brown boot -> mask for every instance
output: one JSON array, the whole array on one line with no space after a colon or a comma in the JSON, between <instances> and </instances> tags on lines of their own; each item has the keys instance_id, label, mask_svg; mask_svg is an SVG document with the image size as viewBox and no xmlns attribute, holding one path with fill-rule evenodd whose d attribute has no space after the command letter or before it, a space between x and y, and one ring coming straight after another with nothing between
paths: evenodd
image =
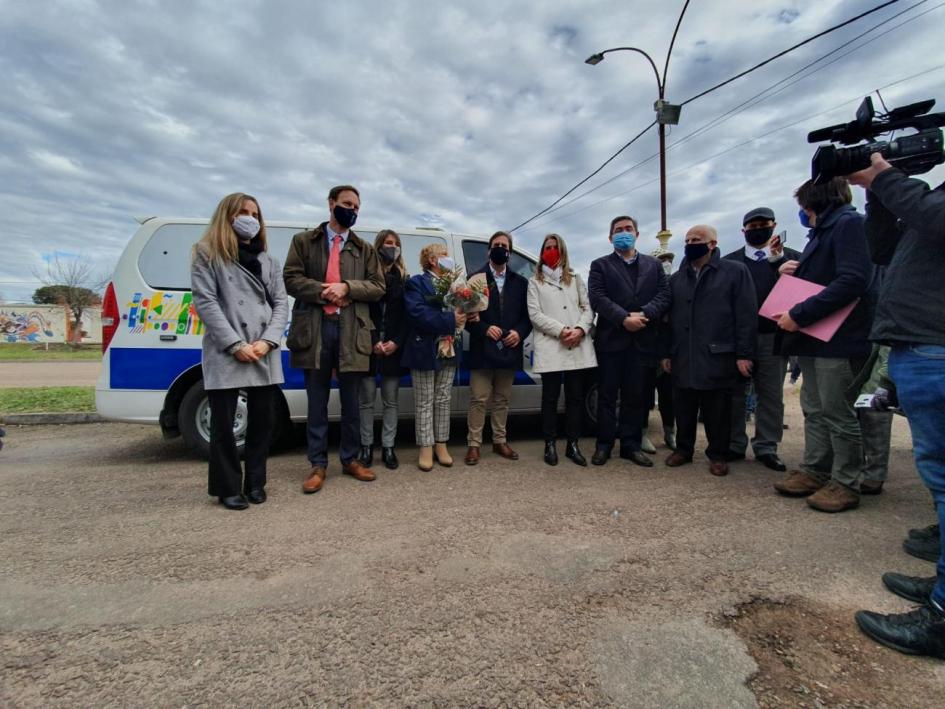
<instances>
[{"instance_id":1,"label":"brown boot","mask_svg":"<svg viewBox=\"0 0 945 709\"><path fill-rule=\"evenodd\" d=\"M314 466L311 470L309 475L303 483L303 492L307 494L318 492L323 486L327 473L325 468L318 466Z\"/></svg>"},{"instance_id":2,"label":"brown boot","mask_svg":"<svg viewBox=\"0 0 945 709\"><path fill-rule=\"evenodd\" d=\"M825 512L840 512L858 507L860 500L859 493L835 481L831 480L819 490L807 498L807 504L814 509Z\"/></svg>"},{"instance_id":3,"label":"brown boot","mask_svg":"<svg viewBox=\"0 0 945 709\"><path fill-rule=\"evenodd\" d=\"M728 463L724 461L710 461L709 467L709 471L712 475L721 477L728 475L729 471Z\"/></svg>"},{"instance_id":4,"label":"brown boot","mask_svg":"<svg viewBox=\"0 0 945 709\"><path fill-rule=\"evenodd\" d=\"M480 457L480 448L477 446L469 446L465 458L465 465L474 465L478 464Z\"/></svg>"},{"instance_id":5,"label":"brown boot","mask_svg":"<svg viewBox=\"0 0 945 709\"><path fill-rule=\"evenodd\" d=\"M434 453L436 462L443 467L451 467L453 464L453 459L449 453L445 443L436 443L434 447Z\"/></svg>"},{"instance_id":6,"label":"brown boot","mask_svg":"<svg viewBox=\"0 0 945 709\"><path fill-rule=\"evenodd\" d=\"M376 477L372 470L363 466L358 460L353 460L344 466L343 467L343 473L351 476L360 481L365 482L375 481Z\"/></svg>"},{"instance_id":7,"label":"brown boot","mask_svg":"<svg viewBox=\"0 0 945 709\"><path fill-rule=\"evenodd\" d=\"M419 452L418 465L419 469L425 472L432 470L434 461L433 456L433 448L430 446L421 446Z\"/></svg>"},{"instance_id":8,"label":"brown boot","mask_svg":"<svg viewBox=\"0 0 945 709\"><path fill-rule=\"evenodd\" d=\"M692 462L692 458L685 455L677 451L673 451L665 460L665 464L670 467L678 467Z\"/></svg>"},{"instance_id":9,"label":"brown boot","mask_svg":"<svg viewBox=\"0 0 945 709\"><path fill-rule=\"evenodd\" d=\"M800 497L811 495L823 487L825 483L817 478L809 474L799 470L793 470L786 477L779 481L774 483L774 488L780 493L787 496Z\"/></svg>"},{"instance_id":10,"label":"brown boot","mask_svg":"<svg viewBox=\"0 0 945 709\"><path fill-rule=\"evenodd\" d=\"M519 454L512 449L507 443L503 442L504 443L495 443L492 447L494 452L506 459L511 460L519 460Z\"/></svg>"}]
</instances>

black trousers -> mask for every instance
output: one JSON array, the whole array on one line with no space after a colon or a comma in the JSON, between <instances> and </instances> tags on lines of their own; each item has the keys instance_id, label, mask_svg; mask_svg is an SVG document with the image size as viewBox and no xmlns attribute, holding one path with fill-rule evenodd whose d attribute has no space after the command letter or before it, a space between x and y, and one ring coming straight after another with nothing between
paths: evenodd
<instances>
[{"instance_id":1,"label":"black trousers","mask_svg":"<svg viewBox=\"0 0 945 709\"><path fill-rule=\"evenodd\" d=\"M647 411L654 409L654 405L658 405L659 411L664 428L673 428L675 424L675 419L673 403L673 391L672 376L653 367L647 386Z\"/></svg>"},{"instance_id":2,"label":"black trousers","mask_svg":"<svg viewBox=\"0 0 945 709\"><path fill-rule=\"evenodd\" d=\"M266 461L271 440L274 418L275 386L244 387L247 397L247 424L244 456L245 460L245 480L240 463L233 427L240 389L207 390L211 410L209 476L208 493L213 496L223 497L236 496L257 488L263 488L266 483Z\"/></svg>"},{"instance_id":3,"label":"black trousers","mask_svg":"<svg viewBox=\"0 0 945 709\"><path fill-rule=\"evenodd\" d=\"M676 440L678 453L691 458L694 452L699 411L702 410L703 423L708 443L706 454L711 461L728 461L731 433L731 419L732 393L731 389L699 390L687 388L674 387L674 405L677 427Z\"/></svg>"},{"instance_id":4,"label":"black trousers","mask_svg":"<svg viewBox=\"0 0 945 709\"><path fill-rule=\"evenodd\" d=\"M642 429L648 416L647 395L647 383L652 380L648 373L654 365L642 363L635 352L627 350L618 352L598 352L598 428L597 447L611 450L619 432L620 446L622 452L640 450L642 439ZM618 427L617 404L619 394L619 425Z\"/></svg>"},{"instance_id":5,"label":"black trousers","mask_svg":"<svg viewBox=\"0 0 945 709\"><path fill-rule=\"evenodd\" d=\"M541 374L542 388L541 416L542 424L542 431L545 441L554 441L557 436L557 411L562 383L565 391L565 434L568 440L575 440L580 437L582 420L582 410L585 370L573 370L569 371L547 372Z\"/></svg>"}]
</instances>

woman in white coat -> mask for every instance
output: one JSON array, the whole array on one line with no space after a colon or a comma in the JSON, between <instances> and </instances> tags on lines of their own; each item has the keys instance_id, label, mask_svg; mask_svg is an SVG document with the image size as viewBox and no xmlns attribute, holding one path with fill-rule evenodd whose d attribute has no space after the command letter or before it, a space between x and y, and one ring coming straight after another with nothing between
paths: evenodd
<instances>
[{"instance_id":1,"label":"woman in white coat","mask_svg":"<svg viewBox=\"0 0 945 709\"><path fill-rule=\"evenodd\" d=\"M239 510L265 502L266 464L272 429L278 385L284 382L280 346L288 315L287 300L280 264L267 253L266 230L257 200L243 193L234 193L221 200L203 237L194 247L191 277L194 308L206 327L202 345L203 378L211 409L209 476L208 492L228 509ZM245 452L245 480L232 427L241 390L247 396L247 422Z\"/></svg>"},{"instance_id":2,"label":"woman in white coat","mask_svg":"<svg viewBox=\"0 0 945 709\"><path fill-rule=\"evenodd\" d=\"M542 376L542 426L545 443L544 461L550 465L557 465L556 435L557 409L562 383L564 384L566 417L565 431L567 439L566 456L578 465L586 466L587 462L579 449L578 442L582 420L582 405L585 370L597 366L593 344L588 334L593 318L586 287L581 278L570 269L565 241L558 234L550 234L544 238L540 254L541 265L529 282L527 302L529 315L533 328L534 371Z\"/></svg>"}]
</instances>

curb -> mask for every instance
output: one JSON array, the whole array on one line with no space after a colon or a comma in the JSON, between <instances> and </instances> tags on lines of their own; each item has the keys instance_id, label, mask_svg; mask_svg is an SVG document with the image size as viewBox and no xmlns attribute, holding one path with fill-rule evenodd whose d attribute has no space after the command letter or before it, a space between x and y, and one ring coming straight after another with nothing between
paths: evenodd
<instances>
[{"instance_id":1,"label":"curb","mask_svg":"<svg viewBox=\"0 0 945 709\"><path fill-rule=\"evenodd\" d=\"M0 415L0 423L11 425L64 424L76 424L97 423L105 420L97 414L90 412L64 412L62 413L33 413Z\"/></svg>"}]
</instances>

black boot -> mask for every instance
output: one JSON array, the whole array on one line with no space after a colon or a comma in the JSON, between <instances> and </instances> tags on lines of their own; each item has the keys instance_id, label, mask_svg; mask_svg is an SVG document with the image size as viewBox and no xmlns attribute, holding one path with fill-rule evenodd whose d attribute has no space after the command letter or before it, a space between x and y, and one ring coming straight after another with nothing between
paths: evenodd
<instances>
[{"instance_id":1,"label":"black boot","mask_svg":"<svg viewBox=\"0 0 945 709\"><path fill-rule=\"evenodd\" d=\"M571 459L574 463L585 468L588 464L587 461L581 452L578 445L578 441L576 439L568 441L565 454L567 458Z\"/></svg>"},{"instance_id":2,"label":"black boot","mask_svg":"<svg viewBox=\"0 0 945 709\"><path fill-rule=\"evenodd\" d=\"M556 449L555 440L545 441L544 462L549 465L554 466L558 465L558 455Z\"/></svg>"},{"instance_id":3,"label":"black boot","mask_svg":"<svg viewBox=\"0 0 945 709\"><path fill-rule=\"evenodd\" d=\"M388 469L393 470L399 468L399 463L393 447L382 447L382 460L384 464Z\"/></svg>"},{"instance_id":4,"label":"black boot","mask_svg":"<svg viewBox=\"0 0 945 709\"><path fill-rule=\"evenodd\" d=\"M915 655L925 655L945 659L945 613L931 606L921 606L908 613L887 615L866 611L860 611L855 614L856 623L864 633L879 643L903 653Z\"/></svg>"},{"instance_id":5,"label":"black boot","mask_svg":"<svg viewBox=\"0 0 945 709\"><path fill-rule=\"evenodd\" d=\"M906 552L914 557L935 563L937 562L941 554L940 539L931 537L921 537L919 538L907 538L903 543L903 547Z\"/></svg>"},{"instance_id":6,"label":"black boot","mask_svg":"<svg viewBox=\"0 0 945 709\"><path fill-rule=\"evenodd\" d=\"M373 444L369 446L362 445L358 456L358 460L365 468L371 468L373 464L374 446Z\"/></svg>"},{"instance_id":7,"label":"black boot","mask_svg":"<svg viewBox=\"0 0 945 709\"><path fill-rule=\"evenodd\" d=\"M594 465L604 465L611 456L611 449L605 447L597 446L592 456L591 463Z\"/></svg>"},{"instance_id":8,"label":"black boot","mask_svg":"<svg viewBox=\"0 0 945 709\"><path fill-rule=\"evenodd\" d=\"M911 529L908 532L908 538L917 539L933 539L937 540L940 539L940 527L937 523L928 527Z\"/></svg>"}]
</instances>

